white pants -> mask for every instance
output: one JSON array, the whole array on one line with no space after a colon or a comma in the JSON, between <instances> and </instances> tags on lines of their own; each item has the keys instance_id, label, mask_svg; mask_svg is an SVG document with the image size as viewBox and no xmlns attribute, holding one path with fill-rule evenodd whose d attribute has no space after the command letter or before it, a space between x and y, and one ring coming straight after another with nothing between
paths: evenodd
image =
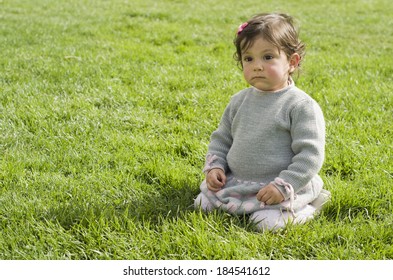
<instances>
[{"instance_id":1,"label":"white pants","mask_svg":"<svg viewBox=\"0 0 393 280\"><path fill-rule=\"evenodd\" d=\"M316 211L315 207L311 205L307 205L301 209L297 210L294 214L289 211L278 209L265 209L252 213L250 217L251 221L255 223L259 231L268 230L273 230L285 227L288 223L299 224L304 223L309 220L312 219ZM208 212L213 210L215 208L204 194L200 193L194 202L194 206L198 209L200 208L203 210Z\"/></svg>"}]
</instances>

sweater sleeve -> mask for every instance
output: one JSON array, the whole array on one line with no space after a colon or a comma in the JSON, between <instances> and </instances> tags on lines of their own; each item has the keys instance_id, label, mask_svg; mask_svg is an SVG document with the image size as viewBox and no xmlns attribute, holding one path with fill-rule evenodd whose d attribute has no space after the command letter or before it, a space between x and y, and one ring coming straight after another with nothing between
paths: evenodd
<instances>
[{"instance_id":1,"label":"sweater sleeve","mask_svg":"<svg viewBox=\"0 0 393 280\"><path fill-rule=\"evenodd\" d=\"M294 153L294 156L291 163L286 170L280 172L279 177L293 186L295 193L303 187L320 171L324 160L325 136L325 124L323 114L318 104L312 100L307 100L299 103L290 111L290 123L291 121L290 131L292 139L292 143L291 147Z\"/></svg>"},{"instance_id":2,"label":"sweater sleeve","mask_svg":"<svg viewBox=\"0 0 393 280\"><path fill-rule=\"evenodd\" d=\"M231 132L231 125L232 121L231 114L231 103L226 108L222 117L219 125L217 129L212 133L209 146L208 147L208 152L206 158L206 162L203 171L206 175L211 169L218 168L222 169L226 174L228 171L228 166L226 157L230 148L232 144L233 140Z\"/></svg>"}]
</instances>

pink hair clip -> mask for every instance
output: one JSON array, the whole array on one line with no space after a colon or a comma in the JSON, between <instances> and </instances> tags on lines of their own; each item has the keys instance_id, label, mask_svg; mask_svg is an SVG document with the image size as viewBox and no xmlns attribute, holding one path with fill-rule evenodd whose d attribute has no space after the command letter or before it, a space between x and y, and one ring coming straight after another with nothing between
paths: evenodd
<instances>
[{"instance_id":1,"label":"pink hair clip","mask_svg":"<svg viewBox=\"0 0 393 280\"><path fill-rule=\"evenodd\" d=\"M248 22L245 22L241 24L238 28L237 35L239 35L245 28L246 27L248 26Z\"/></svg>"}]
</instances>

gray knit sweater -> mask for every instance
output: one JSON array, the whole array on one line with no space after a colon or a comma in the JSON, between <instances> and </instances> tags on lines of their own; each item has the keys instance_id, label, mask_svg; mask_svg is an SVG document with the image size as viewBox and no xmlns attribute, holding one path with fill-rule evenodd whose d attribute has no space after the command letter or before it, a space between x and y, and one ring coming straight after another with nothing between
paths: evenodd
<instances>
[{"instance_id":1,"label":"gray knit sweater","mask_svg":"<svg viewBox=\"0 0 393 280\"><path fill-rule=\"evenodd\" d=\"M278 178L293 187L293 191L298 194L301 190L306 191L305 187L313 180L322 181L317 174L322 166L324 158L325 132L325 125L322 111L317 103L308 95L299 89L293 83L284 89L274 92L262 92L254 88L247 88L233 96L223 115L217 130L213 132L210 142L204 171L207 172L214 168L220 168L224 170L227 176L242 180L261 182L268 184ZM312 194L312 199L318 195L322 186L316 189L309 188L311 192L319 192ZM285 192L284 187L277 186L287 200L290 194Z\"/></svg>"}]
</instances>

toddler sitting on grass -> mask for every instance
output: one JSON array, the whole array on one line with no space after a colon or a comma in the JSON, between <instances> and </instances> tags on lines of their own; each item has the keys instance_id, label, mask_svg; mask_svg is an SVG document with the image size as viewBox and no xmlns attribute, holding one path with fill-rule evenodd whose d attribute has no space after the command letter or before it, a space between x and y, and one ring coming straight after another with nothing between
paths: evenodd
<instances>
[{"instance_id":1,"label":"toddler sitting on grass","mask_svg":"<svg viewBox=\"0 0 393 280\"><path fill-rule=\"evenodd\" d=\"M292 78L293 73L299 68L305 54L305 45L299 40L297 31L290 16L285 14L260 14L253 17L239 27L234 43L236 47L235 56L242 68L244 77L250 86L234 95L225 110L218 128L212 133L207 155L204 171L206 178L200 186L201 192L195 200L195 207L208 211L218 208L233 214L250 214L250 218L255 222L259 230L283 228L288 222L303 223L312 218L331 195L323 187L323 181L318 175L324 161L325 125L323 114L319 105L307 94L296 86Z\"/></svg>"}]
</instances>

